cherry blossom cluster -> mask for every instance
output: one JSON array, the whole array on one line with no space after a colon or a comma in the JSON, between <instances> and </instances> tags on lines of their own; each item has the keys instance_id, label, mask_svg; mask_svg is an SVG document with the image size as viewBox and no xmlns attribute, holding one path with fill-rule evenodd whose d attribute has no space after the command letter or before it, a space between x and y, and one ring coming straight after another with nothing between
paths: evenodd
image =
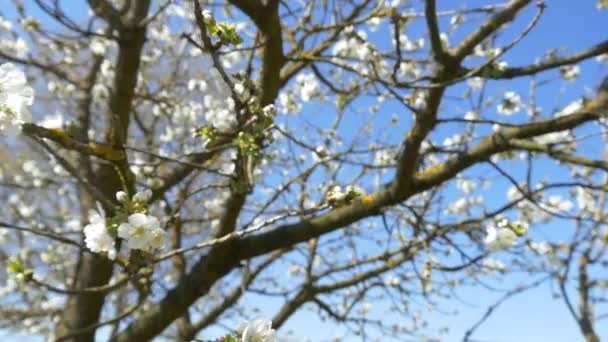
<instances>
[{"instance_id":1,"label":"cherry blossom cluster","mask_svg":"<svg viewBox=\"0 0 608 342\"><path fill-rule=\"evenodd\" d=\"M329 205L333 207L338 207L343 205L348 204L357 198L365 194L364 190L358 187L351 185L346 186L343 190L341 186L337 185L329 190L326 194L326 200Z\"/></svg>"},{"instance_id":2,"label":"cherry blossom cluster","mask_svg":"<svg viewBox=\"0 0 608 342\"><path fill-rule=\"evenodd\" d=\"M90 223L84 227L85 241L86 246L92 251L96 253L105 253L109 259L113 259L117 256L116 243L116 237L125 240L128 250L139 250L147 252L152 252L162 247L165 233L161 226L160 221L154 216L147 214L147 205L152 195L151 190L147 189L137 193L130 198L126 192L120 191L116 193L116 199L125 207L114 218L110 219L106 217L105 212L99 204L97 211L90 211L89 218Z\"/></svg>"},{"instance_id":3,"label":"cherry blossom cluster","mask_svg":"<svg viewBox=\"0 0 608 342\"><path fill-rule=\"evenodd\" d=\"M0 131L11 133L17 132L21 124L30 120L30 114L28 107L32 105L34 97L34 91L27 83L26 75L12 63L0 64Z\"/></svg>"},{"instance_id":4,"label":"cherry blossom cluster","mask_svg":"<svg viewBox=\"0 0 608 342\"><path fill-rule=\"evenodd\" d=\"M526 223L519 221L509 222L505 217L498 220L497 224L488 226L487 231L487 235L484 242L489 251L494 252L511 248L517 241L518 237L526 235L528 230L528 226Z\"/></svg>"}]
</instances>

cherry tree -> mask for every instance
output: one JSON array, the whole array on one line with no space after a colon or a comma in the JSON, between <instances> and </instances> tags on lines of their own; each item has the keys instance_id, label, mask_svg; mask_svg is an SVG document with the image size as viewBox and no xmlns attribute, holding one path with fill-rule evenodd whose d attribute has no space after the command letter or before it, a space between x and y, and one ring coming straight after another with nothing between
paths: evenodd
<instances>
[{"instance_id":1,"label":"cherry tree","mask_svg":"<svg viewBox=\"0 0 608 342\"><path fill-rule=\"evenodd\" d=\"M550 283L588 341L600 341L595 326L601 320L608 283L608 232L605 227L605 132L608 113L608 84L577 84L582 65L602 66L608 62L608 40L576 52L543 45L544 54L530 56L526 64L511 65L509 58L550 12L543 1L522 0L467 6L432 0L355 1L201 0L91 0L85 1L13 0L0 13L0 191L4 205L0 218L0 257L6 265L0 291L0 319L3 327L44 336L52 341L124 341L177 340L270 341L289 332L282 328L296 313L306 310L322 320L331 320L348 335L387 339L437 339L449 329L426 319L425 312L438 310L464 287L486 286L514 274L527 274L529 281L503 290L503 296L463 336L467 341L500 303L527 289ZM539 93L557 92L564 82L578 85L576 100L560 102L559 108L544 108ZM571 229L545 239L535 232L557 223ZM597 2L598 11L606 7L606 1ZM295 335L307 336L304 328Z\"/></svg>"}]
</instances>

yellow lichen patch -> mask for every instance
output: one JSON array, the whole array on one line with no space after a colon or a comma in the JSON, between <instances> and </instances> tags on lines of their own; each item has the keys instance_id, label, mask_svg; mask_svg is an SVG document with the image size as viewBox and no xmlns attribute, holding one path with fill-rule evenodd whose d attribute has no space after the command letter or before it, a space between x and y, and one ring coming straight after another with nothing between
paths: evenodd
<instances>
[{"instance_id":1,"label":"yellow lichen patch","mask_svg":"<svg viewBox=\"0 0 608 342\"><path fill-rule=\"evenodd\" d=\"M121 155L119 151L114 150L110 145L98 144L90 143L89 146L94 153L99 156L103 157L104 159L111 160L116 160L120 159Z\"/></svg>"},{"instance_id":2,"label":"yellow lichen patch","mask_svg":"<svg viewBox=\"0 0 608 342\"><path fill-rule=\"evenodd\" d=\"M61 136L65 135L65 134L61 128L52 128L48 130L52 131L55 135L59 136Z\"/></svg>"},{"instance_id":3,"label":"yellow lichen patch","mask_svg":"<svg viewBox=\"0 0 608 342\"><path fill-rule=\"evenodd\" d=\"M59 143L65 144L70 138L62 129L58 128L52 128L50 130L54 136L54 138L58 140Z\"/></svg>"},{"instance_id":4,"label":"yellow lichen patch","mask_svg":"<svg viewBox=\"0 0 608 342\"><path fill-rule=\"evenodd\" d=\"M373 195L366 195L361 197L361 202L366 205L368 205L372 204L373 200L374 200Z\"/></svg>"},{"instance_id":5,"label":"yellow lichen patch","mask_svg":"<svg viewBox=\"0 0 608 342\"><path fill-rule=\"evenodd\" d=\"M416 175L417 177L426 176L433 176L433 175L438 173L439 172L443 169L443 164L436 164L424 170L417 172Z\"/></svg>"}]
</instances>

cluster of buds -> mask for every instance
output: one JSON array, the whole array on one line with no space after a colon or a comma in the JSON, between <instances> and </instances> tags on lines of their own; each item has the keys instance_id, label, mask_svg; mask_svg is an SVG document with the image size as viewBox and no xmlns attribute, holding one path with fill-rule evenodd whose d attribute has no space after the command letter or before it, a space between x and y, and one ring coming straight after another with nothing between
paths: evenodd
<instances>
[{"instance_id":1,"label":"cluster of buds","mask_svg":"<svg viewBox=\"0 0 608 342\"><path fill-rule=\"evenodd\" d=\"M33 269L28 266L25 260L25 258L20 255L14 255L7 260L6 265L6 269L8 274L12 276L16 283L21 285L31 280L33 275Z\"/></svg>"},{"instance_id":2,"label":"cluster of buds","mask_svg":"<svg viewBox=\"0 0 608 342\"><path fill-rule=\"evenodd\" d=\"M218 37L220 44L226 44L235 46L241 43L243 40L240 36L236 31L236 27L234 25L225 23L217 23L212 14L209 10L202 10L202 20L208 32L213 36Z\"/></svg>"},{"instance_id":3,"label":"cluster of buds","mask_svg":"<svg viewBox=\"0 0 608 342\"><path fill-rule=\"evenodd\" d=\"M116 197L117 201L121 203L128 211L133 212L139 212L146 211L148 203L152 196L152 191L149 189L145 189L145 190L138 192L130 198L128 194L124 191L120 191L116 193Z\"/></svg>"},{"instance_id":4,"label":"cluster of buds","mask_svg":"<svg viewBox=\"0 0 608 342\"><path fill-rule=\"evenodd\" d=\"M127 244L128 249L150 252L162 247L165 233L161 227L160 222L157 218L148 214L148 203L152 196L151 190L147 189L137 193L131 197L124 191L120 191L116 193L116 200L123 205L123 209L118 210L118 215L110 218L106 217L105 212L99 204L97 211L92 210L89 214L89 223L84 227L85 243L90 250L95 253L104 253L109 259L115 259L118 252L116 248L115 238L123 239Z\"/></svg>"}]
</instances>

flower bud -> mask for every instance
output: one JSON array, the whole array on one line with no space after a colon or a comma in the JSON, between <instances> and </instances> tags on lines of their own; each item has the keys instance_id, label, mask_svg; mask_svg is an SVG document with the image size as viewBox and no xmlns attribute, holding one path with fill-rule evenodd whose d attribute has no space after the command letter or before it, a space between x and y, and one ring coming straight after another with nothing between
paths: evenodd
<instances>
[{"instance_id":1,"label":"flower bud","mask_svg":"<svg viewBox=\"0 0 608 342\"><path fill-rule=\"evenodd\" d=\"M149 189L147 189L136 193L133 197L133 201L136 202L143 203L147 203L150 199L152 196L152 191Z\"/></svg>"},{"instance_id":2,"label":"flower bud","mask_svg":"<svg viewBox=\"0 0 608 342\"><path fill-rule=\"evenodd\" d=\"M123 203L123 204L128 202L128 195L126 192L122 191L118 191L116 194L116 198L118 202Z\"/></svg>"}]
</instances>

